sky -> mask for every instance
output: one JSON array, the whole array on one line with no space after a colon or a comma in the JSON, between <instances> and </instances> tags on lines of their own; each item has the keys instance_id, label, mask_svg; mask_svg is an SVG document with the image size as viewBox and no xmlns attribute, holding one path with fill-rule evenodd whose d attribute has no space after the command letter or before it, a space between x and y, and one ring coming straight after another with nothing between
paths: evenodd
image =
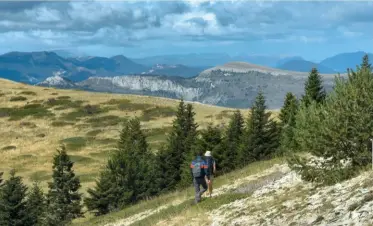
<instances>
[{"instance_id":1,"label":"sky","mask_svg":"<svg viewBox=\"0 0 373 226\"><path fill-rule=\"evenodd\" d=\"M317 61L339 53L360 51L373 52L373 1L245 1L241 0L221 1L205 1L201 0L181 1L53 1L43 2L21 1L0 1L0 53L15 51L40 51L63 50L78 54L101 56L107 57L120 54L134 58L157 55L200 53L226 53L232 56L242 54L248 55L301 56L308 60Z\"/></svg>"}]
</instances>

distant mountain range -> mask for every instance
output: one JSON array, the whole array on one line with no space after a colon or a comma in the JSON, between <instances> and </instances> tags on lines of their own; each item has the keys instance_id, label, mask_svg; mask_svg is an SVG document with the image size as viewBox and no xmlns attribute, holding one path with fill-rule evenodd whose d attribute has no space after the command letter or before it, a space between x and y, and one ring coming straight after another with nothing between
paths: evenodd
<instances>
[{"instance_id":1,"label":"distant mountain range","mask_svg":"<svg viewBox=\"0 0 373 226\"><path fill-rule=\"evenodd\" d=\"M200 72L206 69L231 62L247 62L268 67L292 71L309 72L313 67L317 67L320 73L336 73L338 72L345 73L347 68L355 68L360 62L365 52L344 53L328 58L318 63L308 61L298 56L281 57L275 56L247 55L243 54L231 57L227 54L196 54L174 55L156 56L139 59L131 59L121 55L111 57L85 56L77 57L67 51L61 50L55 50L59 53L67 57L63 57L53 52L12 52L0 55L0 77L6 78L11 80L33 84L39 83L49 77L56 75L67 78L74 82L79 82L87 79L91 77L111 77L129 75L154 75L177 76L186 78L198 76ZM373 54L369 54L372 60Z\"/></svg>"},{"instance_id":2,"label":"distant mountain range","mask_svg":"<svg viewBox=\"0 0 373 226\"><path fill-rule=\"evenodd\" d=\"M363 57L367 53L362 51L357 51L359 52L346 53L342 53L325 59L320 62L320 64L328 67L335 71L342 72L346 72L346 69L349 68L356 70L356 65L360 65ZM373 62L373 55L372 53L368 53L368 56L370 60L370 62Z\"/></svg>"},{"instance_id":3,"label":"distant mountain range","mask_svg":"<svg viewBox=\"0 0 373 226\"><path fill-rule=\"evenodd\" d=\"M317 68L320 73L336 73L337 71L330 68L321 64L319 64L309 61L307 61L303 59L295 59L286 62L282 64L277 66L276 68L286 70L296 71L303 72L308 72L313 68Z\"/></svg>"},{"instance_id":4,"label":"distant mountain range","mask_svg":"<svg viewBox=\"0 0 373 226\"><path fill-rule=\"evenodd\" d=\"M243 62L233 62L204 70L197 77L188 78L184 78L172 76L148 75L135 75L108 77L92 77L80 82L73 82L65 78L58 76L54 76L38 84L40 86L78 89L101 92L119 93L134 94L165 97L170 98L184 98L185 100L221 106L241 108L246 108L251 106L259 89L262 89L267 99L267 106L272 109L279 109L282 105L286 92L292 92L299 97L303 94L304 84L308 76L309 72L300 72L288 71L251 64ZM322 74L324 81L324 86L328 92L332 89L335 74Z\"/></svg>"},{"instance_id":5,"label":"distant mountain range","mask_svg":"<svg viewBox=\"0 0 373 226\"><path fill-rule=\"evenodd\" d=\"M260 87L267 96L267 103L270 108L277 108L281 107L286 92L292 92L298 96L302 94L305 81L312 67L317 67L323 76L326 89L330 90L333 85L333 81L336 71L344 72L343 68L354 68L362 61L363 52L340 54L325 60L317 64L298 57L278 58L276 67L271 67L239 61L224 63L214 67L202 66L190 66L176 63L180 58L175 57L173 61L166 64L158 63L151 66L130 59L121 55L110 57L70 57L64 58L53 52L33 52L29 53L17 52L12 52L0 56L0 76L11 80L44 86L79 89L92 91L137 94L175 98L183 98L187 100L216 105L241 108L250 107ZM259 56L256 61L265 61L265 57ZM210 59L216 59L211 54ZM199 60L197 54L195 60Z\"/></svg>"},{"instance_id":6,"label":"distant mountain range","mask_svg":"<svg viewBox=\"0 0 373 226\"><path fill-rule=\"evenodd\" d=\"M120 55L108 58L104 57L73 57L64 58L53 52L42 52L11 52L6 54L0 55L0 77L16 81L34 84L42 81L49 77L56 75L67 78L74 82L84 81L90 77L101 76L107 76L111 77L134 74L153 74L186 77L191 77L196 76L202 71L209 67L190 67L183 65L161 65L147 66L136 63L124 56Z\"/></svg>"}]
</instances>

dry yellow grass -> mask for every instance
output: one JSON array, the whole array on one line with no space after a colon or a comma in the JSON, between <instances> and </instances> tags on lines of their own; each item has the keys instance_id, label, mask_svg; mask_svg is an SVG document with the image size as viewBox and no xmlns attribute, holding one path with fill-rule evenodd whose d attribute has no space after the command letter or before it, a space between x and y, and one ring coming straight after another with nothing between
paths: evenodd
<instances>
[{"instance_id":1,"label":"dry yellow grass","mask_svg":"<svg viewBox=\"0 0 373 226\"><path fill-rule=\"evenodd\" d=\"M56 127L52 126L53 120L57 120L60 116L75 109L57 110L50 108L49 110L56 115L51 118L41 118L39 119L28 116L16 121L10 121L8 117L0 117L0 152L1 156L0 163L0 172L3 171L5 179L9 174L10 169L14 168L23 177L26 184L30 184L34 178L42 181L42 187L46 188L47 184L45 182L50 179L52 163L52 158L55 153L58 146L63 139L74 137L86 137L87 132L97 129L101 129L103 131L97 135L95 139L102 139L106 138L117 139L121 128L120 124L113 126L106 126L103 128L97 128L78 126L76 125L83 124L83 119L75 125L69 125L61 127ZM70 96L72 101L84 101L84 105L88 104L93 105L100 105L113 99L127 99L132 103L145 104L149 104L153 106L168 107L177 107L179 101L170 99L146 96L100 93L72 90L65 90L33 86L13 82L6 80L0 79L0 108L9 108L22 107L27 103L31 103L37 101L45 101L51 98L56 98L60 96ZM78 150L71 151L67 150L69 155L73 155L77 161L74 166L75 171L81 178L83 188L82 191L94 184L94 180L101 168L106 162L108 151L113 148L104 143L88 142L85 146ZM197 103L192 103L196 113L196 121L202 128L210 123L214 124L227 123L229 119L229 113L235 109L214 106ZM164 117L142 122L142 128L159 128L171 126L173 117ZM141 116L142 110L132 111L126 111L112 109L99 115L101 116L115 116L124 117ZM19 96L22 91L31 91L36 93L36 95L22 95L28 100L11 102L10 99L13 96ZM24 126L25 122L35 123L36 127ZM5 147L14 146L17 148L12 150L1 150ZM157 143L156 136L149 145ZM247 116L248 110L246 109L241 111ZM37 136L45 133L45 137Z\"/></svg>"}]
</instances>

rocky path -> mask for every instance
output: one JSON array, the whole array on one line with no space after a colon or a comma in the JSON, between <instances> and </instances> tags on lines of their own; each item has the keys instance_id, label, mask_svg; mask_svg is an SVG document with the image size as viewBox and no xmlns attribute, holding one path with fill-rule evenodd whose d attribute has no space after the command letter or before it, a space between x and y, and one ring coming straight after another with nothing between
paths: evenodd
<instances>
[{"instance_id":1,"label":"rocky path","mask_svg":"<svg viewBox=\"0 0 373 226\"><path fill-rule=\"evenodd\" d=\"M355 225L364 226L373 225L373 172L367 172L357 177L339 184L327 187L314 188L311 184L302 182L298 175L284 168L285 175L278 179L254 191L253 195L248 198L240 200L224 205L210 213L213 226L218 225L291 225L297 226L300 225Z\"/></svg>"},{"instance_id":2,"label":"rocky path","mask_svg":"<svg viewBox=\"0 0 373 226\"><path fill-rule=\"evenodd\" d=\"M315 188L312 184L304 182L296 173L290 170L286 164L281 165L276 165L260 173L243 178L214 190L213 196L219 196L226 193L243 193L252 194L247 198L242 199L220 206L219 208L207 213L207 216L210 221L212 226L225 225L280 225L304 226L315 225L341 225L355 225L364 226L373 225L373 172L368 172L364 173L357 177L345 182L331 186ZM128 225L152 215L172 205L178 205L186 200L186 198L177 201L168 205L161 206L153 210L147 210L106 226L123 226ZM180 225L180 221L184 225L198 225L198 219L188 219L186 222L185 216L176 216L175 219L167 220L164 225ZM207 217L205 212L203 217Z\"/></svg>"}]
</instances>

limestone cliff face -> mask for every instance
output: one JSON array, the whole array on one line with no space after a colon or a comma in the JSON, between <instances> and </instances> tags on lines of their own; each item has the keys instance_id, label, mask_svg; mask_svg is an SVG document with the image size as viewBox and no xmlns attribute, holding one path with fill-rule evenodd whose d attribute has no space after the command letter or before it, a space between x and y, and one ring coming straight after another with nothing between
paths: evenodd
<instances>
[{"instance_id":1,"label":"limestone cliff face","mask_svg":"<svg viewBox=\"0 0 373 226\"><path fill-rule=\"evenodd\" d=\"M281 107L287 92L292 92L299 97L303 94L304 85L309 73L296 72L280 70L241 62L233 62L231 63L205 70L196 77L192 78L184 78L168 76L150 75L133 75L109 77L91 77L81 82L73 84L79 88L93 91L123 93L157 96L172 98L183 98L190 101L197 101L202 103L230 107L243 108L247 108L251 106L259 90L263 91L267 100L267 106L271 109L277 109ZM324 86L327 91L331 90L334 82L334 75L328 74L322 75L324 82ZM48 85L60 87L58 82L52 82L47 79L40 85Z\"/></svg>"}]
</instances>

